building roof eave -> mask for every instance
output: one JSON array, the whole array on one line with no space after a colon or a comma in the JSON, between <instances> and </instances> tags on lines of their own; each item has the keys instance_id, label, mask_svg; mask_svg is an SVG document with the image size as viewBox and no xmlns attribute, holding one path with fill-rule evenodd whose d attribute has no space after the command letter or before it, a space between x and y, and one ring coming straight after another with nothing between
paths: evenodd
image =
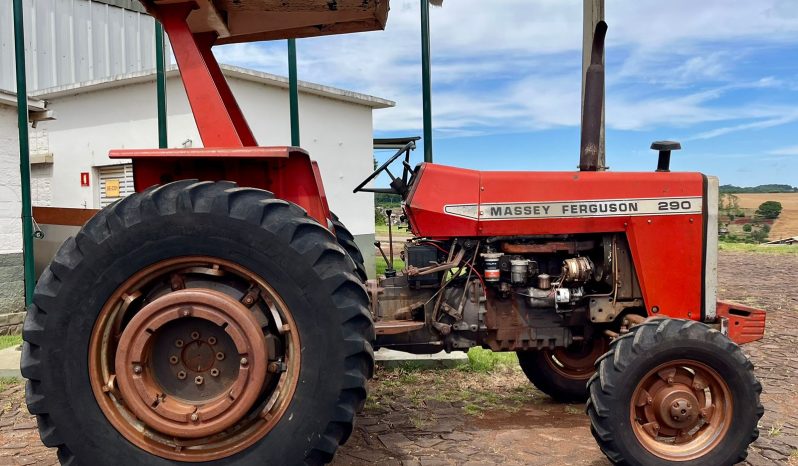
<instances>
[{"instance_id":1,"label":"building roof eave","mask_svg":"<svg viewBox=\"0 0 798 466\"><path fill-rule=\"evenodd\" d=\"M0 89L0 105L4 105L14 107L16 108L18 104L17 95L16 93ZM31 112L43 112L47 111L46 102L29 96L28 99L28 110Z\"/></svg>"},{"instance_id":2,"label":"building roof eave","mask_svg":"<svg viewBox=\"0 0 798 466\"><path fill-rule=\"evenodd\" d=\"M137 72L96 80L39 90L31 94L40 99L51 99L142 83L155 81L155 69L147 71ZM299 88L300 92L352 103L378 109L394 107L396 102L365 94L310 82L299 81ZM288 78L268 73L227 65L221 65L223 72L228 78L235 78L260 84L288 89ZM167 70L167 76L171 78L179 76L177 68L173 66Z\"/></svg>"}]
</instances>

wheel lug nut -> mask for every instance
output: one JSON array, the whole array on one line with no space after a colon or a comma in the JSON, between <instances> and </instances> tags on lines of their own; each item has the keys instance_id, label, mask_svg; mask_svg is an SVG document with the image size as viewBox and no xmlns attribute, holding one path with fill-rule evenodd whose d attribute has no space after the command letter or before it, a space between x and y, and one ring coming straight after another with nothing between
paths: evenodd
<instances>
[{"instance_id":1,"label":"wheel lug nut","mask_svg":"<svg viewBox=\"0 0 798 466\"><path fill-rule=\"evenodd\" d=\"M220 373L218 369L216 368L214 368L210 370L210 374L214 377L217 377L219 374Z\"/></svg>"},{"instance_id":2,"label":"wheel lug nut","mask_svg":"<svg viewBox=\"0 0 798 466\"><path fill-rule=\"evenodd\" d=\"M133 371L135 374L139 374L142 373L143 370L141 366L139 365L134 365L133 367Z\"/></svg>"},{"instance_id":3,"label":"wheel lug nut","mask_svg":"<svg viewBox=\"0 0 798 466\"><path fill-rule=\"evenodd\" d=\"M178 362L178 357L173 355L169 358L169 362L173 365L177 364Z\"/></svg>"},{"instance_id":4,"label":"wheel lug nut","mask_svg":"<svg viewBox=\"0 0 798 466\"><path fill-rule=\"evenodd\" d=\"M269 363L267 367L267 371L270 373L281 373L286 371L287 370L286 366L283 362L279 361L275 361L270 363Z\"/></svg>"},{"instance_id":5,"label":"wheel lug nut","mask_svg":"<svg viewBox=\"0 0 798 466\"><path fill-rule=\"evenodd\" d=\"M667 382L669 385L673 385L674 381L675 380L671 377L668 377Z\"/></svg>"},{"instance_id":6,"label":"wheel lug nut","mask_svg":"<svg viewBox=\"0 0 798 466\"><path fill-rule=\"evenodd\" d=\"M240 365L243 366L247 366L249 361L248 360L246 357L242 357L240 361Z\"/></svg>"},{"instance_id":7,"label":"wheel lug nut","mask_svg":"<svg viewBox=\"0 0 798 466\"><path fill-rule=\"evenodd\" d=\"M192 341L193 340L198 340L200 336L199 332L195 331L194 330L191 334Z\"/></svg>"},{"instance_id":8,"label":"wheel lug nut","mask_svg":"<svg viewBox=\"0 0 798 466\"><path fill-rule=\"evenodd\" d=\"M201 376L196 376L194 380L196 385L202 385L204 381L204 378Z\"/></svg>"},{"instance_id":9,"label":"wheel lug nut","mask_svg":"<svg viewBox=\"0 0 798 466\"><path fill-rule=\"evenodd\" d=\"M177 339L174 344L175 344L176 347L180 348L184 346L184 343L182 339Z\"/></svg>"},{"instance_id":10,"label":"wheel lug nut","mask_svg":"<svg viewBox=\"0 0 798 466\"><path fill-rule=\"evenodd\" d=\"M225 357L224 353L220 352L217 352L215 356L217 360L222 361Z\"/></svg>"},{"instance_id":11,"label":"wheel lug nut","mask_svg":"<svg viewBox=\"0 0 798 466\"><path fill-rule=\"evenodd\" d=\"M208 340L208 344L212 345L216 344L217 341L215 337L209 337Z\"/></svg>"},{"instance_id":12,"label":"wheel lug nut","mask_svg":"<svg viewBox=\"0 0 798 466\"><path fill-rule=\"evenodd\" d=\"M181 371L177 373L177 378L181 380L184 380L186 377L186 373L185 371Z\"/></svg>"},{"instance_id":13,"label":"wheel lug nut","mask_svg":"<svg viewBox=\"0 0 798 466\"><path fill-rule=\"evenodd\" d=\"M190 417L192 422L197 422L199 419L199 417L197 413L192 413Z\"/></svg>"}]
</instances>

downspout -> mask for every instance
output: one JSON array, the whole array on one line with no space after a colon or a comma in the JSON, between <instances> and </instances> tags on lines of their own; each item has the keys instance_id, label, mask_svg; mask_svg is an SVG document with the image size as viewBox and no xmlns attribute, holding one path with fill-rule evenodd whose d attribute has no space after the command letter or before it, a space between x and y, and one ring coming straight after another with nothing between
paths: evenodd
<instances>
[{"instance_id":1,"label":"downspout","mask_svg":"<svg viewBox=\"0 0 798 466\"><path fill-rule=\"evenodd\" d=\"M156 68L157 105L158 121L158 128L159 148L168 148L167 115L166 84L166 74L164 33L162 24L156 20L155 25Z\"/></svg>"},{"instance_id":2,"label":"downspout","mask_svg":"<svg viewBox=\"0 0 798 466\"><path fill-rule=\"evenodd\" d=\"M23 230L23 255L25 299L26 307L32 303L35 280L34 264L32 211L30 177L30 154L28 126L29 122L24 39L24 28L22 0L13 0L13 15L15 39L16 79L19 139L22 210L21 214Z\"/></svg>"},{"instance_id":3,"label":"downspout","mask_svg":"<svg viewBox=\"0 0 798 466\"><path fill-rule=\"evenodd\" d=\"M288 39L289 84L290 113L291 135L291 146L300 147L299 107L298 102L298 81L297 62L296 39Z\"/></svg>"},{"instance_id":4,"label":"downspout","mask_svg":"<svg viewBox=\"0 0 798 466\"><path fill-rule=\"evenodd\" d=\"M424 153L424 162L433 162L432 129L431 98L430 40L429 21L429 0L421 0L421 32L422 54L422 83L423 105L423 131Z\"/></svg>"}]
</instances>

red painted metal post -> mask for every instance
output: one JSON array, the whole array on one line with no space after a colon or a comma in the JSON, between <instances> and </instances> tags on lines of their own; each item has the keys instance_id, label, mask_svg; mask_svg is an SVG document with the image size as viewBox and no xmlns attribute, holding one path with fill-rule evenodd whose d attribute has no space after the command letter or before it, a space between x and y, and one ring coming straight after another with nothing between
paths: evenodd
<instances>
[{"instance_id":1,"label":"red painted metal post","mask_svg":"<svg viewBox=\"0 0 798 466\"><path fill-rule=\"evenodd\" d=\"M210 49L217 38L215 33L192 34L186 20L194 5L193 2L162 5L156 6L156 13L169 36L176 60L179 66L181 76L204 147L242 147L257 146L256 141Z\"/></svg>"}]
</instances>

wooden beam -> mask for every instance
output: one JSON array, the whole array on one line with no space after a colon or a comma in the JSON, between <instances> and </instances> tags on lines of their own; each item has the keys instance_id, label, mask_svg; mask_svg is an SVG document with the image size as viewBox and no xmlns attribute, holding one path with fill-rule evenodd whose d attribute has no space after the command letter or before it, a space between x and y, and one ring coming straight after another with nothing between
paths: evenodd
<instances>
[{"instance_id":1,"label":"wooden beam","mask_svg":"<svg viewBox=\"0 0 798 466\"><path fill-rule=\"evenodd\" d=\"M39 207L33 206L33 216L37 223L43 225L55 225L78 226L82 226L98 212L98 209L57 208L53 207Z\"/></svg>"}]
</instances>

